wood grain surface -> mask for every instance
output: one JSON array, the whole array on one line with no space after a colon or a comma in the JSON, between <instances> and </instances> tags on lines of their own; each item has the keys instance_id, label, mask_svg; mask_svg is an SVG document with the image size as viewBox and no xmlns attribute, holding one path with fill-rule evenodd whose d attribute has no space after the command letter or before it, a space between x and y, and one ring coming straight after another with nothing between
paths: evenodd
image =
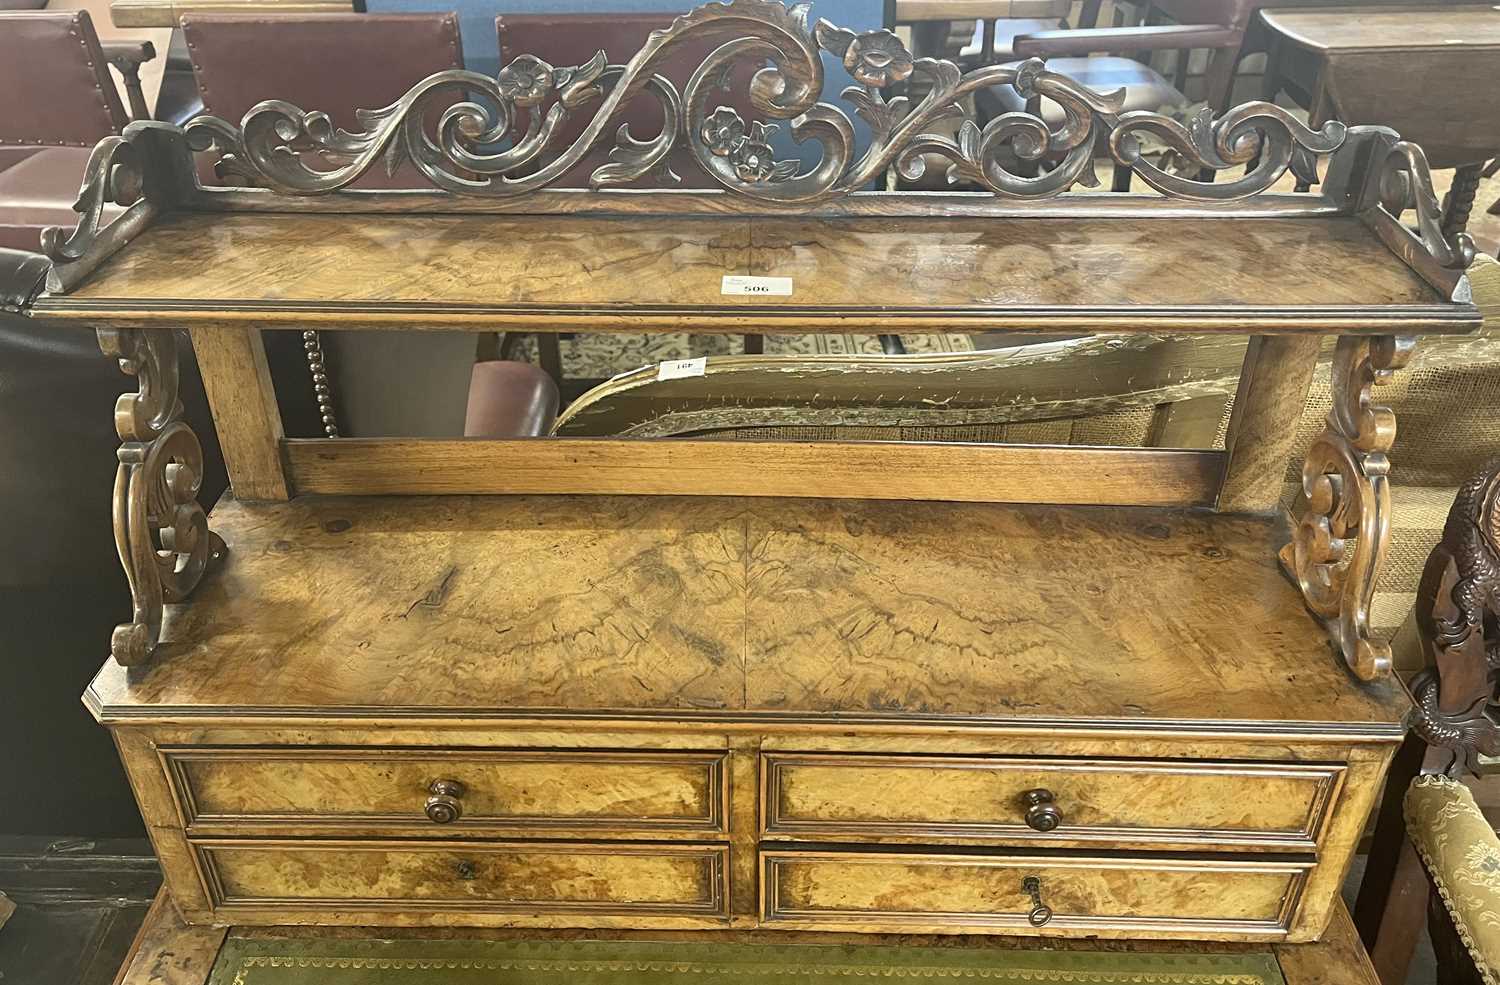
<instances>
[{"instance_id":1,"label":"wood grain surface","mask_svg":"<svg viewBox=\"0 0 1500 985\"><path fill-rule=\"evenodd\" d=\"M624 837L683 834L704 838L722 834L726 827L725 753L569 750L425 750L298 748L199 748L166 750L165 754L193 832L252 833L269 825L324 830L443 835L550 830L555 838L580 829ZM432 782L445 777L459 782L459 818L439 825L423 814Z\"/></svg>"},{"instance_id":2,"label":"wood grain surface","mask_svg":"<svg viewBox=\"0 0 1500 985\"><path fill-rule=\"evenodd\" d=\"M329 493L364 496L390 494L591 494L770 496L1158 506L1207 506L1213 501L1222 470L1223 453L1211 450L1137 449L918 442L794 442L739 440L509 439L295 439L284 444L289 472L298 493Z\"/></svg>"},{"instance_id":3,"label":"wood grain surface","mask_svg":"<svg viewBox=\"0 0 1500 985\"><path fill-rule=\"evenodd\" d=\"M174 907L167 889L163 887L154 899L131 949L117 975L113 985L205 985L228 932L227 927L193 926L185 923Z\"/></svg>"},{"instance_id":4,"label":"wood grain surface","mask_svg":"<svg viewBox=\"0 0 1500 985\"><path fill-rule=\"evenodd\" d=\"M973 842L1044 843L1058 838L1115 844L1192 843L1197 849L1262 847L1290 851L1312 851L1343 771L1338 766L1144 761L789 754L767 753L764 758L763 829L767 837L826 841L948 839ZM1052 832L1039 832L1026 825L1024 793L1044 789L1062 817Z\"/></svg>"},{"instance_id":5,"label":"wood grain surface","mask_svg":"<svg viewBox=\"0 0 1500 985\"><path fill-rule=\"evenodd\" d=\"M1157 510L698 498L300 497L286 505L220 502L213 523L229 544L228 560L185 605L169 606L157 661L128 673L110 661L86 698L105 721L283 717L318 719L589 717L682 720L994 724L1079 722L1245 731L1258 734L1313 733L1391 741L1409 705L1395 684L1356 685L1332 657L1326 634L1276 567L1275 550L1285 534L1270 520Z\"/></svg>"},{"instance_id":6,"label":"wood grain surface","mask_svg":"<svg viewBox=\"0 0 1500 985\"><path fill-rule=\"evenodd\" d=\"M305 843L225 840L198 844L223 916L232 916L232 908L281 904L330 912L330 922L370 921L383 923L370 912L388 907L407 915L423 911L469 909L496 916L507 912L535 916L644 915L713 917L724 912L724 847L561 843L310 841Z\"/></svg>"},{"instance_id":7,"label":"wood grain surface","mask_svg":"<svg viewBox=\"0 0 1500 985\"><path fill-rule=\"evenodd\" d=\"M353 8L349 0L110 0L110 18L117 27L162 27L176 29L180 16L190 13L294 14L309 14L350 13Z\"/></svg>"},{"instance_id":8,"label":"wood grain surface","mask_svg":"<svg viewBox=\"0 0 1500 985\"><path fill-rule=\"evenodd\" d=\"M1227 463L1216 506L1220 511L1269 513L1277 509L1284 489L1287 466L1297 451L1295 422L1300 419L1321 346L1316 338L1255 336L1248 342L1225 440Z\"/></svg>"},{"instance_id":9,"label":"wood grain surface","mask_svg":"<svg viewBox=\"0 0 1500 985\"><path fill-rule=\"evenodd\" d=\"M1310 861L1155 859L1002 856L767 849L762 852L764 918L767 923L810 929L872 930L895 924L921 932L955 933L986 927L1025 927L1033 902L1021 887L1026 876L1039 878L1041 900L1055 912L1043 931L1050 935L1120 937L1142 932L1169 933L1186 938L1230 934L1271 939L1281 937Z\"/></svg>"},{"instance_id":10,"label":"wood grain surface","mask_svg":"<svg viewBox=\"0 0 1500 985\"><path fill-rule=\"evenodd\" d=\"M752 324L773 332L850 327L952 332L956 326L1035 329L1038 323L1123 331L1176 327L1204 331L1368 331L1372 321L1399 321L1410 330L1470 331L1479 321L1469 306L1447 304L1356 218L1134 219L1057 218L884 220L697 217L533 217L482 215L365 215L357 222L335 215L182 214L167 217L131 243L71 295L43 297L34 308L40 317L89 319L94 324L180 323L492 329L509 323L541 331L692 326L695 331L740 331ZM720 281L726 273L792 277L793 295L785 297L723 295Z\"/></svg>"},{"instance_id":11,"label":"wood grain surface","mask_svg":"<svg viewBox=\"0 0 1500 985\"><path fill-rule=\"evenodd\" d=\"M279 446L285 435L261 333L252 327L227 327L211 331L196 331L192 333L193 351L201 374L232 488L241 499L283 501L290 497Z\"/></svg>"},{"instance_id":12,"label":"wood grain surface","mask_svg":"<svg viewBox=\"0 0 1500 985\"><path fill-rule=\"evenodd\" d=\"M1353 51L1379 49L1408 51L1419 48L1486 47L1500 48L1500 12L1491 4L1458 4L1434 6L1409 4L1402 6L1330 6L1311 9L1266 9L1260 13L1268 28L1294 42L1318 50Z\"/></svg>"}]
</instances>

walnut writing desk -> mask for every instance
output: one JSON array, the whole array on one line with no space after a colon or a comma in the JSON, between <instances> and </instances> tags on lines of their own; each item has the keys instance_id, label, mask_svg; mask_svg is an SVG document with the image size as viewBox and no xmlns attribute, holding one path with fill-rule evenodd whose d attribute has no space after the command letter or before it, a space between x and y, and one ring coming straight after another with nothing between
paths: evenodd
<instances>
[{"instance_id":1,"label":"walnut writing desk","mask_svg":"<svg viewBox=\"0 0 1500 985\"><path fill-rule=\"evenodd\" d=\"M1308 130L1276 107L1254 103L1185 128L1030 64L973 71L911 57L885 31L856 36L775 2L736 0L683 15L626 63L557 68L521 56L494 78L445 71L348 134L288 103L262 102L239 123L137 124L96 151L75 231L47 236L48 264L21 264L12 303L42 323L90 325L141 387L120 400L116 531L136 607L84 700L115 735L182 919L191 925L311 924L995 934L1289 943L1316 940L1340 911L1337 891L1409 709L1365 612L1387 539L1391 418L1373 388L1408 358L1417 335L1474 331L1467 239L1443 232L1422 151L1377 128ZM283 439L258 333L265 328L836 330L871 331L1009 328L1253 334L1225 451L979 445L595 440ZM201 455L176 413L174 326L192 333L234 490L206 517L193 501ZM1334 414L1306 458L1306 510L1289 529L1273 513L1319 340L1337 333ZM770 59L752 87L760 111L822 147L819 165L777 162L765 127L709 103L728 59ZM978 87L1003 82L1066 107L1059 130L1015 113L948 139L922 129ZM654 138L622 133L593 190L550 190L632 97L658 99L670 125ZM892 166L908 170L936 153L985 192L907 195L860 191ZM628 190L681 140L724 188L714 193ZM858 155L843 111L821 103L820 49L840 54L862 84L846 93L876 135ZM1099 139L1161 195L1063 194L1091 174ZM650 71L665 50L708 35L724 40L680 94ZM1143 133L1167 141L1196 169L1240 172L1206 184L1162 171L1138 152ZM432 188L376 192L346 187L365 170L413 161ZM192 153L211 152L242 188L198 188ZM725 275L791 279L791 293L726 294ZM1266 193L1287 168L1323 182L1315 196ZM579 112L591 121L577 144L550 146L557 120ZM917 74L930 84L920 101L884 96L882 86ZM490 97L436 114L424 110L456 87ZM128 208L101 226L107 200ZM508 151L484 150L513 128Z\"/></svg>"}]
</instances>

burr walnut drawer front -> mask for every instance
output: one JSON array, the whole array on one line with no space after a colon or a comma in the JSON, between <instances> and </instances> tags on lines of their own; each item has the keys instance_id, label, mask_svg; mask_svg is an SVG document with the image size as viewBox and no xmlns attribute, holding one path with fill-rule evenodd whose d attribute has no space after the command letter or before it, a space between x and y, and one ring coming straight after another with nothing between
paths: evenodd
<instances>
[{"instance_id":1,"label":"burr walnut drawer front","mask_svg":"<svg viewBox=\"0 0 1500 985\"><path fill-rule=\"evenodd\" d=\"M189 834L232 833L254 826L316 827L324 832L352 835L389 832L435 835L457 830L537 831L589 837L634 836L712 837L724 833L727 789L724 753L663 751L620 752L564 749L460 750L342 748L193 747L162 751Z\"/></svg>"},{"instance_id":2,"label":"burr walnut drawer front","mask_svg":"<svg viewBox=\"0 0 1500 985\"><path fill-rule=\"evenodd\" d=\"M1087 936L1132 935L1218 939L1274 939L1285 936L1312 861L1272 861L1243 855L1211 858L1045 855L951 854L766 849L762 851L762 913L766 924L798 929L873 930L911 933L1010 932Z\"/></svg>"},{"instance_id":3,"label":"burr walnut drawer front","mask_svg":"<svg viewBox=\"0 0 1500 985\"><path fill-rule=\"evenodd\" d=\"M227 919L244 920L241 910L268 909L270 919L293 912L328 913L330 922L383 922L380 913L447 912L522 914L541 918L647 915L720 918L726 913L726 846L671 844L661 845L524 842L295 841L208 839L193 844L215 908Z\"/></svg>"},{"instance_id":4,"label":"burr walnut drawer front","mask_svg":"<svg viewBox=\"0 0 1500 985\"><path fill-rule=\"evenodd\" d=\"M767 753L763 755L762 831L766 839L1009 842L1052 840L1119 842L1311 851L1340 786L1343 766L1168 761Z\"/></svg>"}]
</instances>

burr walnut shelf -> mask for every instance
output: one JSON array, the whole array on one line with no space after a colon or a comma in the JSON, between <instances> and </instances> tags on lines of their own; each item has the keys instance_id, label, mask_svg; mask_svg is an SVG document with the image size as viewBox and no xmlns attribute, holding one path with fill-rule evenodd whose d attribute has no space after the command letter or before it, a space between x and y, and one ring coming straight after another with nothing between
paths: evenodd
<instances>
[{"instance_id":1,"label":"burr walnut shelf","mask_svg":"<svg viewBox=\"0 0 1500 985\"><path fill-rule=\"evenodd\" d=\"M1341 736L1385 741L1399 734L1403 706L1390 684L1354 688L1329 654L1328 636L1274 562L1286 529L1266 518L1162 510L692 497L305 497L281 505L221 501L211 521L234 551L187 604L168 611L157 659L142 669L107 664L89 691L89 704L109 723L229 716L276 720L410 718L704 720L745 723L896 720L1021 727L1068 720L1108 728Z\"/></svg>"},{"instance_id":2,"label":"burr walnut shelf","mask_svg":"<svg viewBox=\"0 0 1500 985\"><path fill-rule=\"evenodd\" d=\"M536 218L498 215L366 215L357 223L333 214L183 214L160 221L69 295L40 299L36 310L50 317L126 326L166 314L185 325L249 322L263 326L389 327L679 328L690 324L695 331L804 331L821 324L845 326L850 318L893 331L1034 328L1040 318L1060 328L1146 329L1466 332L1478 325L1473 306L1452 303L1404 263L1356 218L1256 217L1233 222L1199 217L1114 219L1101 217L842 219L641 216ZM726 296L721 289L725 274L792 278L791 296Z\"/></svg>"}]
</instances>

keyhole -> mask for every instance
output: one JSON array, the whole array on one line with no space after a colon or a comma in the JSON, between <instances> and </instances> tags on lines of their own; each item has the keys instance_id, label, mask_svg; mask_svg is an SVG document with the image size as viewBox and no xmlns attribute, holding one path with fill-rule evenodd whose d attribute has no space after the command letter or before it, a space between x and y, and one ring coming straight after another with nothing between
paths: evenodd
<instances>
[{"instance_id":1,"label":"keyhole","mask_svg":"<svg viewBox=\"0 0 1500 985\"><path fill-rule=\"evenodd\" d=\"M477 875L476 865L471 861L461 861L457 863L456 869L459 878L465 880L474 880Z\"/></svg>"}]
</instances>

